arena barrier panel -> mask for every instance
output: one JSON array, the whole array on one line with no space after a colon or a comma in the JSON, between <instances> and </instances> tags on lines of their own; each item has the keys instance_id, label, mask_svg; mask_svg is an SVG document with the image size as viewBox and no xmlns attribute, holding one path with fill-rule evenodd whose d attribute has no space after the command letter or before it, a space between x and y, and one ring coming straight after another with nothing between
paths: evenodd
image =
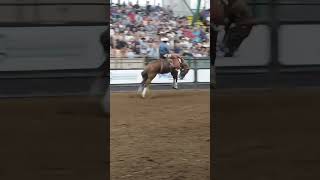
<instances>
[{"instance_id":1,"label":"arena barrier panel","mask_svg":"<svg viewBox=\"0 0 320 180\"><path fill-rule=\"evenodd\" d=\"M230 58L231 57L221 57L218 55L216 59L216 65L217 67L244 66L263 66L267 65L270 61L270 31L268 26L266 25L259 25L253 27L252 31L248 37L248 38L244 40L244 41L237 52L236 52L234 57ZM218 37L221 40L223 33L219 33Z\"/></svg>"},{"instance_id":2,"label":"arena barrier panel","mask_svg":"<svg viewBox=\"0 0 320 180\"><path fill-rule=\"evenodd\" d=\"M317 35L320 23L319 2L306 2L270 1L260 2L252 1L248 3L259 12L255 12L256 24L248 38L244 41L234 58L229 58L217 57L215 63L217 81L218 87L229 88L269 88L289 86L289 87L312 86L320 86L318 79L320 72L320 62L317 60L319 55L318 46L319 39ZM258 45L255 48L254 44Z\"/></svg>"},{"instance_id":3,"label":"arena barrier panel","mask_svg":"<svg viewBox=\"0 0 320 180\"><path fill-rule=\"evenodd\" d=\"M110 58L110 85L123 85L136 84L141 83L142 79L141 74L146 63L146 58L138 58L134 59L122 58ZM190 69L188 73L183 80L177 80L181 83L210 83L210 58L188 59L184 59L189 63ZM168 84L173 82L172 74L168 73L166 74L158 74L152 82L154 84ZM120 67L122 68L115 68Z\"/></svg>"},{"instance_id":4,"label":"arena barrier panel","mask_svg":"<svg viewBox=\"0 0 320 180\"><path fill-rule=\"evenodd\" d=\"M24 71L47 70L81 69L95 69L102 65L105 58L104 56L102 47L99 41L99 35L107 28L104 26L62 26L60 27L26 27L22 28L16 27L4 27L0 28L0 71Z\"/></svg>"},{"instance_id":5,"label":"arena barrier panel","mask_svg":"<svg viewBox=\"0 0 320 180\"><path fill-rule=\"evenodd\" d=\"M319 46L320 36L319 38L320 24L310 24L308 25L281 25L279 32L279 62L283 65L291 66L292 65L320 65L319 56Z\"/></svg>"}]
</instances>

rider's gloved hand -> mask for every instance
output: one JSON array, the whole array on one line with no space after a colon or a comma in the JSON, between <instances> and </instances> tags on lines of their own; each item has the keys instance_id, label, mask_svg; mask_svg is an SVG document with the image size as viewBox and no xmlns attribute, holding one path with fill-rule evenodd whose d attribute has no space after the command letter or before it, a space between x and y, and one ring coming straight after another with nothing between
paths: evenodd
<instances>
[{"instance_id":1,"label":"rider's gloved hand","mask_svg":"<svg viewBox=\"0 0 320 180\"><path fill-rule=\"evenodd\" d=\"M171 58L171 54L165 54L164 57Z\"/></svg>"}]
</instances>

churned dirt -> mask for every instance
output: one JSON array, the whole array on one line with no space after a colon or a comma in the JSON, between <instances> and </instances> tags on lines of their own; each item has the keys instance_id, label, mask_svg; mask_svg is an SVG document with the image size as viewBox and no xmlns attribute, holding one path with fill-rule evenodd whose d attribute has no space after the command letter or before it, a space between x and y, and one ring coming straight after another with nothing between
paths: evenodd
<instances>
[{"instance_id":1,"label":"churned dirt","mask_svg":"<svg viewBox=\"0 0 320 180\"><path fill-rule=\"evenodd\" d=\"M83 180L102 179L106 177L105 172L107 167L106 158L106 140L107 136L106 129L106 116L104 115L100 105L101 98L91 97L39 97L37 98L25 98L1 99L0 104L0 179L10 179L57 180L67 180L74 179Z\"/></svg>"},{"instance_id":2,"label":"churned dirt","mask_svg":"<svg viewBox=\"0 0 320 180\"><path fill-rule=\"evenodd\" d=\"M210 94L208 90L194 90L190 91L178 90L171 90L169 91L152 91L151 97L144 99L137 96L136 93L111 93L111 100L111 178L113 180L209 180L210 170Z\"/></svg>"},{"instance_id":3,"label":"churned dirt","mask_svg":"<svg viewBox=\"0 0 320 180\"><path fill-rule=\"evenodd\" d=\"M216 160L216 167L213 172L218 179L276 180L320 179L319 171L320 163L320 147L319 143L320 135L320 89L318 88L282 88L284 89L264 90L232 90L215 92L214 102L215 106L215 117L214 130L216 138L215 149L214 155Z\"/></svg>"}]
</instances>

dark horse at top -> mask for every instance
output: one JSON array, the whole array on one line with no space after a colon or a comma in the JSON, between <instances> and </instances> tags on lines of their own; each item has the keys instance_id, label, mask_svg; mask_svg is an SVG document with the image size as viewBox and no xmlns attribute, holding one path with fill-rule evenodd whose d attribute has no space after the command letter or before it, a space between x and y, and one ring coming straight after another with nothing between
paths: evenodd
<instances>
[{"instance_id":1,"label":"dark horse at top","mask_svg":"<svg viewBox=\"0 0 320 180\"><path fill-rule=\"evenodd\" d=\"M109 85L106 83L109 78L109 57L108 57L110 53L109 52L108 41L109 43L109 33L108 29L104 31L100 35L100 42L103 48L104 53L105 55L105 59L102 64L99 68L99 72L97 77L98 81L103 83L101 88L107 91L104 96L102 102L103 111L106 113L110 113L109 103ZM97 83L99 84L101 83ZM102 85L98 85L100 86ZM92 91L94 91L93 89Z\"/></svg>"},{"instance_id":2,"label":"dark horse at top","mask_svg":"<svg viewBox=\"0 0 320 180\"><path fill-rule=\"evenodd\" d=\"M212 33L214 42L213 45L213 59L217 58L216 57L216 44L218 31L216 26L223 25L225 30L225 35L223 41L224 50L225 54L224 57L233 57L235 51L237 51L241 44L249 35L251 31L254 24L254 19L251 11L249 6L245 0L213 0L213 31Z\"/></svg>"},{"instance_id":3,"label":"dark horse at top","mask_svg":"<svg viewBox=\"0 0 320 180\"><path fill-rule=\"evenodd\" d=\"M184 58L178 55L173 55L168 59L164 59L162 58L151 62L146 66L141 74L143 79L139 87L138 93L142 92L141 94L143 98L147 95L146 94L150 87L151 81L155 78L157 74L164 74L171 73L171 74L173 78L173 88L176 89L178 88L178 75L179 71L177 70L180 70L180 79L183 79L188 72L189 70L189 65L185 62Z\"/></svg>"}]
</instances>

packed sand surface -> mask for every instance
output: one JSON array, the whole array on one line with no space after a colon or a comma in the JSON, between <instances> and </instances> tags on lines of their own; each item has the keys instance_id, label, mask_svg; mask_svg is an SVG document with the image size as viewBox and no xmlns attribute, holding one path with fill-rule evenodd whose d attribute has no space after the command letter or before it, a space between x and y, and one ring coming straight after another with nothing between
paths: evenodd
<instances>
[{"instance_id":1,"label":"packed sand surface","mask_svg":"<svg viewBox=\"0 0 320 180\"><path fill-rule=\"evenodd\" d=\"M168 91L152 91L151 97L144 99L141 98L134 93L111 93L111 180L118 180L209 180L210 170L210 90L170 90Z\"/></svg>"}]
</instances>

